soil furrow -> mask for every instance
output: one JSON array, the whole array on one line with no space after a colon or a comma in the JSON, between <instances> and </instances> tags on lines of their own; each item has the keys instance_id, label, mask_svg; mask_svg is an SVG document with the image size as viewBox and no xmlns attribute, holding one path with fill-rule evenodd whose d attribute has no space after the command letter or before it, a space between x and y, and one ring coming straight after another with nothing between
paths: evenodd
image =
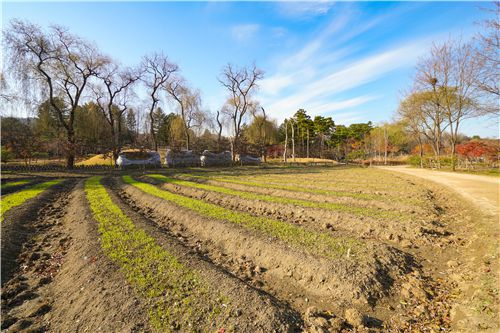
<instances>
[{"instance_id":1,"label":"soil furrow","mask_svg":"<svg viewBox=\"0 0 500 333\"><path fill-rule=\"evenodd\" d=\"M27 202L14 212L8 214L7 218L3 223L9 227L6 231L2 228L2 328L9 332L29 331L34 332L48 330L49 324L43 319L53 309L53 300L50 290L50 284L59 271L65 256L70 238L64 231L61 222L66 213L66 206L68 202L68 195L75 182L70 180L65 183L57 185L35 199ZM19 256L14 255L18 250Z\"/></svg>"},{"instance_id":2,"label":"soil furrow","mask_svg":"<svg viewBox=\"0 0 500 333\"><path fill-rule=\"evenodd\" d=\"M368 244L368 253L361 258L340 258L334 261L312 256L299 251L275 239L256 234L249 230L218 220L203 217L191 211L169 203L164 200L145 193L138 189L118 181L117 185L123 190L122 197L131 205L153 219L161 226L166 227L176 232L193 235L202 242L213 244L218 250L234 259L244 257L250 259L264 271L263 278L271 281L270 285L277 281L304 289L317 299L330 304L352 302L363 304L373 303L385 295L400 275L411 270L415 264L410 257L394 249L380 245Z\"/></svg>"},{"instance_id":3,"label":"soil furrow","mask_svg":"<svg viewBox=\"0 0 500 333\"><path fill-rule=\"evenodd\" d=\"M46 322L50 324L48 332L151 332L147 318L147 304L141 300L133 289L127 282L123 274L115 264L111 262L103 252L97 226L90 213L83 189L83 182L80 182L71 194L66 216L63 221L64 228L71 240L61 269L51 284L51 296L54 300L53 307L46 317Z\"/></svg>"},{"instance_id":4,"label":"soil furrow","mask_svg":"<svg viewBox=\"0 0 500 333\"><path fill-rule=\"evenodd\" d=\"M368 208L386 210L389 214L396 213L392 218L405 217L405 221L413 216L420 215L429 215L428 210L420 206L414 202L410 204L398 203L397 209L388 202L378 201L376 199L368 201L354 198L328 195L323 193L319 194L313 192L315 190L293 191L277 187L266 187L264 183L260 186L254 186L250 184L243 184L232 182L221 181L215 179L197 178L186 175L175 175L176 178L219 186L241 191L250 192L278 197L294 199L300 196L301 199L313 202L340 204L362 208ZM415 199L416 196L411 197Z\"/></svg>"},{"instance_id":5,"label":"soil furrow","mask_svg":"<svg viewBox=\"0 0 500 333\"><path fill-rule=\"evenodd\" d=\"M37 219L42 208L43 208L61 194L59 192L66 193L73 183L67 180L66 182L52 186L35 197L28 200L14 209L8 211L4 214L1 229L1 259L2 267L1 274L2 284L9 279L12 273L18 265L16 261L22 249L23 245L37 230L32 226Z\"/></svg>"},{"instance_id":6,"label":"soil furrow","mask_svg":"<svg viewBox=\"0 0 500 333\"><path fill-rule=\"evenodd\" d=\"M358 216L347 213L328 210L319 208L299 207L289 204L281 204L243 198L236 196L207 190L168 183L148 177L141 177L146 181L158 185L169 191L215 204L230 209L235 209L242 212L248 212L257 216L272 217L283 221L292 223L319 231L329 233L333 236L337 236L343 233L355 237L370 239L376 239L380 241L406 247L416 244L428 243L440 237L449 235L444 228L432 220L422 218L404 223L397 221Z\"/></svg>"},{"instance_id":7,"label":"soil furrow","mask_svg":"<svg viewBox=\"0 0 500 333\"><path fill-rule=\"evenodd\" d=\"M154 238L161 246L181 260L184 265L198 272L203 272L203 279L216 289L229 298L229 306L233 308L229 314L228 325L231 327L224 327L230 331L277 332L295 331L302 325L300 315L285 303L280 301L238 278L223 267L218 265L203 253L196 250L200 245L195 241L196 245L192 246L178 233L166 228L160 228L149 220L138 213L133 211L126 200L126 196L114 182L106 182L113 190L110 194L113 200L126 214L132 218L136 226Z\"/></svg>"}]
</instances>

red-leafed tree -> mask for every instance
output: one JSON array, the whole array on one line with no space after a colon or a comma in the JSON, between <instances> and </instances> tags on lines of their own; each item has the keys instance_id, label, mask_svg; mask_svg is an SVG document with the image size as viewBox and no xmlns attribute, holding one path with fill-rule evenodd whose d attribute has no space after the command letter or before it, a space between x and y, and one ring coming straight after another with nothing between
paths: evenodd
<instances>
[{"instance_id":1,"label":"red-leafed tree","mask_svg":"<svg viewBox=\"0 0 500 333\"><path fill-rule=\"evenodd\" d=\"M498 145L494 142L474 140L461 144L457 145L457 152L460 156L464 157L469 161L476 160L482 158L490 162L496 161L498 158L499 149Z\"/></svg>"}]
</instances>

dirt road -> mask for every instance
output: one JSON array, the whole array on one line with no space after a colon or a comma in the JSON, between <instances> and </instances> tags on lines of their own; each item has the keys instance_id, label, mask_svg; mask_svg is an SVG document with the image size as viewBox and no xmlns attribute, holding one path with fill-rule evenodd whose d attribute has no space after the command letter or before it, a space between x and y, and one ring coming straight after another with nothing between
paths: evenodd
<instances>
[{"instance_id":1,"label":"dirt road","mask_svg":"<svg viewBox=\"0 0 500 333\"><path fill-rule=\"evenodd\" d=\"M500 178L490 177L492 176L473 175L467 174L435 171L424 169L418 169L398 166L396 167L380 167L383 169L395 171L404 173L427 179L434 182L447 186L475 204L484 212L490 215L499 215L499 202Z\"/></svg>"},{"instance_id":2,"label":"dirt road","mask_svg":"<svg viewBox=\"0 0 500 333\"><path fill-rule=\"evenodd\" d=\"M500 179L494 177L417 169L405 167L380 167L383 169L402 173L422 178L445 186L457 193L473 204L479 212L470 219L465 218L456 220L452 227L454 234L466 240L466 246L457 246L449 251L456 251L455 260L447 263L449 267L446 271L447 279L457 283L457 296L451 310L452 332L498 332L500 325L498 314L500 310L500 293L498 287L500 283L500 265L498 259L500 252L499 238L500 232L499 215L499 199ZM465 211L469 207L464 207Z\"/></svg>"}]
</instances>

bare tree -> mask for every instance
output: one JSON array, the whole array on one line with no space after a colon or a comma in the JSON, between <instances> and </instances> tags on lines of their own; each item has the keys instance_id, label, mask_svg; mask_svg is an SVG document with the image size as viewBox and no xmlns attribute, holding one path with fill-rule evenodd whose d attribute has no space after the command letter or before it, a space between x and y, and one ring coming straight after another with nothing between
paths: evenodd
<instances>
[{"instance_id":1,"label":"bare tree","mask_svg":"<svg viewBox=\"0 0 500 333\"><path fill-rule=\"evenodd\" d=\"M436 111L434 114L439 116L436 122L444 119L445 123L444 127L448 127L450 131L449 139L450 143L452 159L452 169L455 170L456 147L461 123L465 119L479 115L478 111L479 98L478 91L475 84L478 73L478 65L474 58L474 51L471 43L463 43L459 40L450 40L439 44L434 44L427 58L422 61L422 65L419 68L419 77L417 77L417 82L420 88L424 91L431 91Z\"/></svg>"},{"instance_id":2,"label":"bare tree","mask_svg":"<svg viewBox=\"0 0 500 333\"><path fill-rule=\"evenodd\" d=\"M500 98L500 88L498 84L500 80L499 68L500 66L500 59L498 55L500 48L500 23L499 19L500 11L500 1L494 2L494 9L489 10L494 13L494 18L486 20L482 24L485 28L482 33L477 36L478 45L475 51L475 58L479 67L478 74L475 79L476 86L487 95L486 99L490 100L489 107L486 108L486 112L498 115L498 98Z\"/></svg>"},{"instance_id":3,"label":"bare tree","mask_svg":"<svg viewBox=\"0 0 500 333\"><path fill-rule=\"evenodd\" d=\"M217 133L217 152L220 152L221 150L222 131L223 129L223 121L221 117L221 111L217 110L216 115L216 120L218 128Z\"/></svg>"},{"instance_id":4,"label":"bare tree","mask_svg":"<svg viewBox=\"0 0 500 333\"><path fill-rule=\"evenodd\" d=\"M205 116L201 109L201 101L200 92L189 88L182 78L178 78L165 84L165 88L167 92L178 105L179 112L184 124L184 132L186 143L186 149L190 150L190 146L191 140L190 133L193 128L199 128L203 123Z\"/></svg>"},{"instance_id":5,"label":"bare tree","mask_svg":"<svg viewBox=\"0 0 500 333\"><path fill-rule=\"evenodd\" d=\"M158 150L158 147L155 130L154 118L153 114L160 100L159 98L160 88L168 82L172 74L179 70L176 64L170 62L167 56L161 53L156 53L144 57L141 65L142 79L146 87L151 98L151 103L149 108L150 134L153 144L154 150Z\"/></svg>"},{"instance_id":6,"label":"bare tree","mask_svg":"<svg viewBox=\"0 0 500 333\"><path fill-rule=\"evenodd\" d=\"M254 65L251 69L244 67L238 69L229 64L224 67L219 81L229 92L229 97L226 110L228 111L228 115L231 120L233 127L234 135L231 141L232 147L233 162L236 158L236 153L240 151L239 143L242 132L242 127L245 118L251 108L252 103L252 93L256 90L258 81L263 78L263 72Z\"/></svg>"},{"instance_id":7,"label":"bare tree","mask_svg":"<svg viewBox=\"0 0 500 333\"><path fill-rule=\"evenodd\" d=\"M261 156L266 163L267 161L267 155L266 146L268 143L268 136L269 129L267 115L265 109L261 106L257 106L252 109L251 113L253 117L253 123L257 130L255 134L256 138L254 139L259 147L260 152ZM251 129L252 125L249 126L251 127L247 129L247 131ZM259 114L259 110L261 111L262 115Z\"/></svg>"},{"instance_id":8,"label":"bare tree","mask_svg":"<svg viewBox=\"0 0 500 333\"><path fill-rule=\"evenodd\" d=\"M102 112L110 127L111 134L113 138L113 160L115 164L122 145L121 141L122 137L122 121L123 115L128 109L129 98L131 93L130 90L133 84L140 79L140 73L129 68L120 71L118 64L110 62L104 71L98 75L102 83L93 87L95 97L98 108Z\"/></svg>"},{"instance_id":9,"label":"bare tree","mask_svg":"<svg viewBox=\"0 0 500 333\"><path fill-rule=\"evenodd\" d=\"M66 163L68 168L73 168L75 159L75 146L76 142L74 129L75 111L79 106L82 95L91 77L96 76L109 60L100 54L95 46L77 36L70 34L66 29L59 26L52 26L47 33L36 25L18 20L13 20L5 34L5 39L10 55L10 63L18 78L27 84L27 89L43 89L48 94L48 98L67 134ZM65 107L61 107L61 103L55 103L58 98L63 99Z\"/></svg>"},{"instance_id":10,"label":"bare tree","mask_svg":"<svg viewBox=\"0 0 500 333\"><path fill-rule=\"evenodd\" d=\"M411 137L415 138L419 146L420 167L423 168L423 152L424 154L423 146L423 142L426 131L425 120L424 122L423 116L424 114L421 109L422 104L415 101L415 96L410 95L405 99L401 102L397 112L398 112L399 118L403 121L406 126L408 132L410 133Z\"/></svg>"},{"instance_id":11,"label":"bare tree","mask_svg":"<svg viewBox=\"0 0 500 333\"><path fill-rule=\"evenodd\" d=\"M286 163L287 163L287 157L288 139L288 122L290 122L286 119L284 120L285 130L285 138L283 154L283 162Z\"/></svg>"}]
</instances>

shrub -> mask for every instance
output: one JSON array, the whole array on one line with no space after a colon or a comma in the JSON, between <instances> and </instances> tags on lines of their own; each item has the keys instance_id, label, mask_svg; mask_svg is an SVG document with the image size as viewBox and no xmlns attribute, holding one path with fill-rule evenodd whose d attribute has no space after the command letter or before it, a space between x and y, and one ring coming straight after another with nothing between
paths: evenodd
<instances>
[{"instance_id":1,"label":"shrub","mask_svg":"<svg viewBox=\"0 0 500 333\"><path fill-rule=\"evenodd\" d=\"M11 159L12 155L11 153L6 147L2 146L1 149L1 161L2 163L6 163Z\"/></svg>"}]
</instances>

